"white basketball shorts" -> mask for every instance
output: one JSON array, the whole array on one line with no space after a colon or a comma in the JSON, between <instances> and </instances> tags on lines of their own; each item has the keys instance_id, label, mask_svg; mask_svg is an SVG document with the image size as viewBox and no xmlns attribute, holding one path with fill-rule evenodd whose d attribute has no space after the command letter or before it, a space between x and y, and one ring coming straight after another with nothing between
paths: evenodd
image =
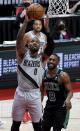
<instances>
[{"instance_id":1,"label":"white basketball shorts","mask_svg":"<svg viewBox=\"0 0 80 131\"><path fill-rule=\"evenodd\" d=\"M42 117L42 109L41 98L41 94L40 89L33 89L29 91L22 91L18 86L15 93L14 100L12 110L12 116L13 120L18 121L22 121L22 120L24 116L24 112L25 113L27 109L31 117L33 123L34 122L39 122Z\"/></svg>"}]
</instances>

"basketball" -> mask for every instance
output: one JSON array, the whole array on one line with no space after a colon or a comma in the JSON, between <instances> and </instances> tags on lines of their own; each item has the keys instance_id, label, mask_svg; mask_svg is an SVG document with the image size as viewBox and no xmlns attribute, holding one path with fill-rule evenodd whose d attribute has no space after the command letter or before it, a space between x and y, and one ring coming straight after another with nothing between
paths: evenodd
<instances>
[{"instance_id":1,"label":"basketball","mask_svg":"<svg viewBox=\"0 0 80 131\"><path fill-rule=\"evenodd\" d=\"M44 12L44 10L43 6L37 3L34 3L30 5L27 10L27 14L30 19L39 19L43 16Z\"/></svg>"}]
</instances>

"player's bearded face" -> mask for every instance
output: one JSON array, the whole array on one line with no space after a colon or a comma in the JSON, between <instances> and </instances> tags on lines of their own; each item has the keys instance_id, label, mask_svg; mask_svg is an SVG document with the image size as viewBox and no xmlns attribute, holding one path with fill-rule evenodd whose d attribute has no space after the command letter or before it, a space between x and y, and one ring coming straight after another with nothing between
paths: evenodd
<instances>
[{"instance_id":1,"label":"player's bearded face","mask_svg":"<svg viewBox=\"0 0 80 131\"><path fill-rule=\"evenodd\" d=\"M38 38L35 38L31 40L29 48L32 53L38 52L38 51L40 47L40 40L39 42Z\"/></svg>"},{"instance_id":2,"label":"player's bearded face","mask_svg":"<svg viewBox=\"0 0 80 131\"><path fill-rule=\"evenodd\" d=\"M33 53L39 52L37 51L40 49L31 48L30 47L30 51Z\"/></svg>"},{"instance_id":3,"label":"player's bearded face","mask_svg":"<svg viewBox=\"0 0 80 131\"><path fill-rule=\"evenodd\" d=\"M56 64L50 63L48 61L47 65L49 70L52 70L56 68L58 66Z\"/></svg>"},{"instance_id":4,"label":"player's bearded face","mask_svg":"<svg viewBox=\"0 0 80 131\"><path fill-rule=\"evenodd\" d=\"M37 20L36 20L33 26L33 27L36 32L40 32L42 28L42 24L41 21Z\"/></svg>"},{"instance_id":5,"label":"player's bearded face","mask_svg":"<svg viewBox=\"0 0 80 131\"><path fill-rule=\"evenodd\" d=\"M51 56L48 61L47 64L49 70L54 70L57 66L58 62L55 56Z\"/></svg>"}]
</instances>

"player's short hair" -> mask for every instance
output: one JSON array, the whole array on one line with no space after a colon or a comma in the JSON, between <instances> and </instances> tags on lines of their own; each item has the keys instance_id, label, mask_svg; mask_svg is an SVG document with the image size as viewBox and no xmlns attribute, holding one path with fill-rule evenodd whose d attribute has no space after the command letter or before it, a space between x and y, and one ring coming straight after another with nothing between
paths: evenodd
<instances>
[{"instance_id":1,"label":"player's short hair","mask_svg":"<svg viewBox=\"0 0 80 131\"><path fill-rule=\"evenodd\" d=\"M33 39L37 39L40 44L40 41L37 37L36 35L34 38L31 38L30 43Z\"/></svg>"},{"instance_id":2,"label":"player's short hair","mask_svg":"<svg viewBox=\"0 0 80 131\"><path fill-rule=\"evenodd\" d=\"M55 53L51 54L54 55L58 58L58 63L60 61L60 57Z\"/></svg>"},{"instance_id":3,"label":"player's short hair","mask_svg":"<svg viewBox=\"0 0 80 131\"><path fill-rule=\"evenodd\" d=\"M33 25L36 21L40 21L42 23L41 19L35 19L37 20L33 20Z\"/></svg>"}]
</instances>

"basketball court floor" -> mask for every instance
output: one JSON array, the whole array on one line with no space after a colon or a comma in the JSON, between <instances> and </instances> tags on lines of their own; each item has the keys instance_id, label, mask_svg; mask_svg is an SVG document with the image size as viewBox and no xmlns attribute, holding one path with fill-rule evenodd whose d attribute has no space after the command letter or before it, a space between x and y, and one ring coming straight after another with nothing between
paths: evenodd
<instances>
[{"instance_id":1,"label":"basketball court floor","mask_svg":"<svg viewBox=\"0 0 80 131\"><path fill-rule=\"evenodd\" d=\"M72 103L72 107L70 115L70 117L67 129L62 129L62 131L80 131L80 92L76 93L74 93L73 96L72 101L71 99ZM5 122L4 125L0 126L0 131L10 131L10 128L12 123L11 112L12 108L12 104L13 100L7 100L9 101L5 100L7 101L0 101L0 120L4 121ZM30 120L29 122L28 120L28 122L24 124L23 122L20 127L20 131L33 131L32 125ZM43 106L45 106L46 99L46 95L43 102Z\"/></svg>"}]
</instances>

